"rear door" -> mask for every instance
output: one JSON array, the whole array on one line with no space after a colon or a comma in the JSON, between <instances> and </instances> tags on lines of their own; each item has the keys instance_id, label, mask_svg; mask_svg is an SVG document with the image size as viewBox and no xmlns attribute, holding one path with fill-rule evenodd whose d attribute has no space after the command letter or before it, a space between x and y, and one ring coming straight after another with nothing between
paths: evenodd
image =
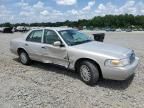
<instances>
[{"instance_id":1,"label":"rear door","mask_svg":"<svg viewBox=\"0 0 144 108\"><path fill-rule=\"evenodd\" d=\"M25 47L29 54L30 58L36 60L41 61L42 59L42 55L41 50L42 44L43 30L36 30L32 31L29 35L26 40Z\"/></svg>"}]
</instances>

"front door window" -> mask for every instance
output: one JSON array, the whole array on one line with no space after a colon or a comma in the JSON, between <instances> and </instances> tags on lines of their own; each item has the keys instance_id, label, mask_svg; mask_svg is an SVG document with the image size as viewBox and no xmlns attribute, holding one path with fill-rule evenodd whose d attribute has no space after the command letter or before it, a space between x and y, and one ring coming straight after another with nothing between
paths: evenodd
<instances>
[{"instance_id":1,"label":"front door window","mask_svg":"<svg viewBox=\"0 0 144 108\"><path fill-rule=\"evenodd\" d=\"M54 42L59 41L60 41L60 39L56 33L57 32L55 32L51 30L45 30L44 33L44 43L53 45Z\"/></svg>"}]
</instances>

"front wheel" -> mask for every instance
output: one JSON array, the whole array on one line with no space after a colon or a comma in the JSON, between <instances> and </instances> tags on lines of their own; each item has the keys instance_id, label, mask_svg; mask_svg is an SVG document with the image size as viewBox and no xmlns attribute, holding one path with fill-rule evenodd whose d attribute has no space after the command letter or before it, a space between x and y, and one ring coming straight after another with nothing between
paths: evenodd
<instances>
[{"instance_id":1,"label":"front wheel","mask_svg":"<svg viewBox=\"0 0 144 108\"><path fill-rule=\"evenodd\" d=\"M31 60L30 59L28 55L25 51L20 51L19 58L21 63L25 65L29 65Z\"/></svg>"},{"instance_id":2,"label":"front wheel","mask_svg":"<svg viewBox=\"0 0 144 108\"><path fill-rule=\"evenodd\" d=\"M81 62L79 67L78 70L80 74L82 81L84 81L86 84L91 85L91 86L96 84L99 78L99 72L97 67L93 62L89 61L85 61Z\"/></svg>"}]
</instances>

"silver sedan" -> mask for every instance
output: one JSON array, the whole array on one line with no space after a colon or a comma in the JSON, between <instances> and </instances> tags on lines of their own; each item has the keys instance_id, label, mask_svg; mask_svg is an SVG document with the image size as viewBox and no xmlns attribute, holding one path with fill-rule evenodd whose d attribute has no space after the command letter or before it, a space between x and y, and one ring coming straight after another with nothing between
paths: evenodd
<instances>
[{"instance_id":1,"label":"silver sedan","mask_svg":"<svg viewBox=\"0 0 144 108\"><path fill-rule=\"evenodd\" d=\"M31 62L31 60L39 61L45 63L51 63L61 65L67 68L72 69L80 73L81 79L87 84L92 85L96 84L99 79L101 78L117 80L124 80L131 76L136 68L138 64L139 59L135 55L134 51L130 49L118 46L95 41L89 36L78 31L70 28L41 28L43 29L38 29L32 30L24 37L23 38L15 39L10 42L10 51L19 56L21 63L25 65L29 65Z\"/></svg>"}]
</instances>

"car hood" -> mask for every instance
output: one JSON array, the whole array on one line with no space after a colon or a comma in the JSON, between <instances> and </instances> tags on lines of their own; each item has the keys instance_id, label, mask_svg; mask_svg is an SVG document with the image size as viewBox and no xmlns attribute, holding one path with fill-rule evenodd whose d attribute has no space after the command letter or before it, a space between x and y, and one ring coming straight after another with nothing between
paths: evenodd
<instances>
[{"instance_id":1,"label":"car hood","mask_svg":"<svg viewBox=\"0 0 144 108\"><path fill-rule=\"evenodd\" d=\"M82 50L87 52L92 53L102 54L108 56L110 56L118 58L126 57L127 55L131 50L127 48L122 47L110 44L106 44L101 42L93 41L86 43L73 46L73 48L75 48L80 51L82 51Z\"/></svg>"}]
</instances>

